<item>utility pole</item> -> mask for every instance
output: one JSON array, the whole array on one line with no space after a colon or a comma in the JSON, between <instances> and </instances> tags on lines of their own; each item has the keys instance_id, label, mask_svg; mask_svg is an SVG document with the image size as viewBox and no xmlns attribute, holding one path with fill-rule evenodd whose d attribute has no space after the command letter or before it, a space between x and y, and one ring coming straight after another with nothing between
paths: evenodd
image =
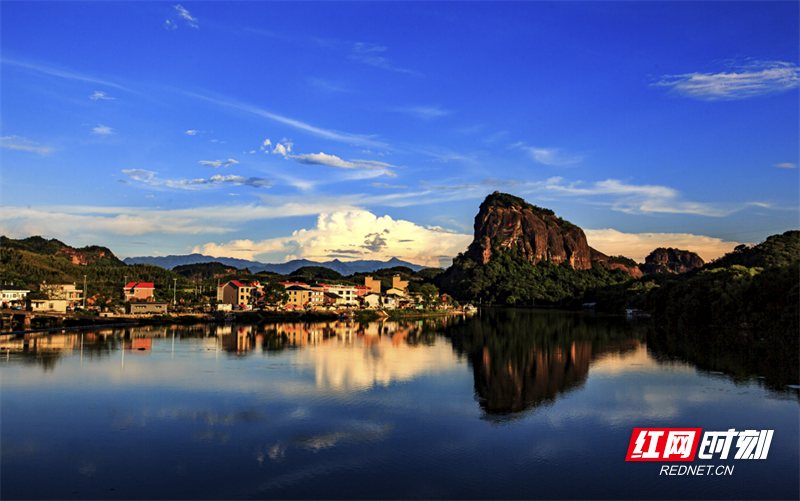
<instances>
[{"instance_id":1,"label":"utility pole","mask_svg":"<svg viewBox=\"0 0 800 501\"><path fill-rule=\"evenodd\" d=\"M84 275L84 279L83 296L83 309L87 308L86 307L86 295L87 291L86 282L86 275Z\"/></svg>"}]
</instances>

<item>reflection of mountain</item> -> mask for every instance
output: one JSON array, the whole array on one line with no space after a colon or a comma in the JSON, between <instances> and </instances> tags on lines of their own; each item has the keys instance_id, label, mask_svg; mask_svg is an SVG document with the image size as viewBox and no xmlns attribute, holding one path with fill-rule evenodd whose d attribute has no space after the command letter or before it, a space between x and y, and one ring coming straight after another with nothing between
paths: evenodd
<instances>
[{"instance_id":1,"label":"reflection of mountain","mask_svg":"<svg viewBox=\"0 0 800 501\"><path fill-rule=\"evenodd\" d=\"M472 365L475 389L482 409L489 414L502 414L515 413L553 402L558 395L581 386L587 378L591 361L604 354L632 349L640 345L635 334L618 323L612 325L588 321L579 315L554 312L532 311L487 310L473 322L447 330L447 335L452 338L454 347L467 355Z\"/></svg>"},{"instance_id":2,"label":"reflection of mountain","mask_svg":"<svg viewBox=\"0 0 800 501\"><path fill-rule=\"evenodd\" d=\"M587 342L577 342L567 349L557 348L551 351L533 351L523 354L514 361L492 357L489 348L485 347L483 351L474 353L470 358L473 367L475 390L481 398L480 406L491 414L522 411L534 405L553 400L557 394L563 392L572 387L581 385L587 377L591 355L591 344Z\"/></svg>"}]
</instances>

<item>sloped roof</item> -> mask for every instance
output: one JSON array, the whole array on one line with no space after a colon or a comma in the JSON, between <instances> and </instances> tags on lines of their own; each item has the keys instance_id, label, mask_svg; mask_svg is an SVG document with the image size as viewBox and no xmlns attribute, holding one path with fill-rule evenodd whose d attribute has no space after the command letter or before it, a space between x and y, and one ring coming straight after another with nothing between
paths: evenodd
<instances>
[{"instance_id":1,"label":"sloped roof","mask_svg":"<svg viewBox=\"0 0 800 501\"><path fill-rule=\"evenodd\" d=\"M140 282L142 283L133 282L129 282L125 287L126 289L137 288L143 288L141 289L147 288L154 289L154 283Z\"/></svg>"}]
</instances>

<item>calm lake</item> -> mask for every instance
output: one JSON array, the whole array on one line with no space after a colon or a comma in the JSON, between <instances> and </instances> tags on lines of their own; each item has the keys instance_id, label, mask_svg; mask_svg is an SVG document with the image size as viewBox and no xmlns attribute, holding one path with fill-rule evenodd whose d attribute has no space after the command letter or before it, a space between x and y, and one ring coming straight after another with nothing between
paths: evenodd
<instances>
[{"instance_id":1,"label":"calm lake","mask_svg":"<svg viewBox=\"0 0 800 501\"><path fill-rule=\"evenodd\" d=\"M649 338L646 324L551 311L485 310L474 317L362 324L350 322L240 326L151 327L80 331L2 340L0 411L0 496L4 499L167 499L276 498L280 499L423 498L493 499L576 498L798 499L800 495L800 407L797 390L786 387L780 368L743 369L733 361L701 359L679 359L668 345ZM634 427L775 430L766 460L696 460L692 463L624 461ZM674 476L658 475L662 464L708 464L734 466L732 475Z\"/></svg>"}]
</instances>

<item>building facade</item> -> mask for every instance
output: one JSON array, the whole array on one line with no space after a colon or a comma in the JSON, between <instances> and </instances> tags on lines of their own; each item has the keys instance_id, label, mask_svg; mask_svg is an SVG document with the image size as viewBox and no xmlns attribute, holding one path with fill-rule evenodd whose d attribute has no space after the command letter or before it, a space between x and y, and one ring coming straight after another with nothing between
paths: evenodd
<instances>
[{"instance_id":1,"label":"building facade","mask_svg":"<svg viewBox=\"0 0 800 501\"><path fill-rule=\"evenodd\" d=\"M76 289L76 283L50 283L42 282L39 287L40 292L46 293L49 299L62 299L67 301L69 306L74 306L83 300L83 291Z\"/></svg>"},{"instance_id":2,"label":"building facade","mask_svg":"<svg viewBox=\"0 0 800 501\"><path fill-rule=\"evenodd\" d=\"M225 304L229 304L248 305L255 304L262 294L260 282L254 281L241 281L233 280L219 286L217 290L217 300Z\"/></svg>"},{"instance_id":3,"label":"building facade","mask_svg":"<svg viewBox=\"0 0 800 501\"><path fill-rule=\"evenodd\" d=\"M125 301L139 302L144 301L154 301L154 290L155 288L153 283L135 282L129 282L122 290L122 299Z\"/></svg>"}]
</instances>

